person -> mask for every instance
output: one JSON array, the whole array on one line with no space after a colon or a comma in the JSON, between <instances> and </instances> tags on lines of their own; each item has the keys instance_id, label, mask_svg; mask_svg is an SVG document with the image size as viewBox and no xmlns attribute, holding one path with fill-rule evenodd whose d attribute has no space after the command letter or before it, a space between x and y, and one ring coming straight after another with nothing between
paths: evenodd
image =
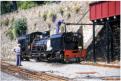
<instances>
[{"instance_id":1,"label":"person","mask_svg":"<svg viewBox=\"0 0 121 81\"><path fill-rule=\"evenodd\" d=\"M60 29L61 24L65 22L63 21L65 20L61 19L57 21L56 26L56 34L58 34Z\"/></svg>"},{"instance_id":2,"label":"person","mask_svg":"<svg viewBox=\"0 0 121 81\"><path fill-rule=\"evenodd\" d=\"M20 44L17 44L17 47L14 48L14 52L16 53L16 66L21 66L21 51Z\"/></svg>"}]
</instances>

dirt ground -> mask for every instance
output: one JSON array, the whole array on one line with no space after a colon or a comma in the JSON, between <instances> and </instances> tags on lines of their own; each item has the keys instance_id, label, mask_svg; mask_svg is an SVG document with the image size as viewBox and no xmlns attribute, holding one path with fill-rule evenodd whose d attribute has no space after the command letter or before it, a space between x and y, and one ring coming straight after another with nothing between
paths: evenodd
<instances>
[{"instance_id":1,"label":"dirt ground","mask_svg":"<svg viewBox=\"0 0 121 81\"><path fill-rule=\"evenodd\" d=\"M41 62L29 61L23 61L22 63L22 67L21 65L20 67L28 69L34 71L38 71L45 72L49 74L62 76L67 77L72 81L88 81L86 80L91 81L106 81L102 79L105 77L121 78L120 77L120 68L113 68L105 67L93 66L89 65L73 64L75 63L71 64L68 64L54 63ZM11 61L8 62L15 65L15 62L13 61L9 62Z\"/></svg>"}]
</instances>

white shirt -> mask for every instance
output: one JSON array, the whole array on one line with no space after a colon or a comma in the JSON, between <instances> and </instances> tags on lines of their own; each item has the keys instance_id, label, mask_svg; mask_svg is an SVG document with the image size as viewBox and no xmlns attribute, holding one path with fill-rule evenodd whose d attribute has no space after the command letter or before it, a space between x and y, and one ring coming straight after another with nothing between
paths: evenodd
<instances>
[{"instance_id":1,"label":"white shirt","mask_svg":"<svg viewBox=\"0 0 121 81\"><path fill-rule=\"evenodd\" d=\"M20 54L21 50L20 47L15 47L14 50L16 53L16 55L20 55L21 53Z\"/></svg>"}]
</instances>

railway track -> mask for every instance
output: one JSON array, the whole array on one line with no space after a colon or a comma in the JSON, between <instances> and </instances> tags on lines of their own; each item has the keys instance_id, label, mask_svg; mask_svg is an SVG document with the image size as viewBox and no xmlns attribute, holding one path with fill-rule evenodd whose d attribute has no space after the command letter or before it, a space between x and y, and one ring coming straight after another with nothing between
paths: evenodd
<instances>
[{"instance_id":1,"label":"railway track","mask_svg":"<svg viewBox=\"0 0 121 81\"><path fill-rule=\"evenodd\" d=\"M25 80L32 80L47 81L73 81L71 79L64 77L50 74L44 73L46 72L41 72L31 71L27 69L20 67L18 67L16 66L3 61L1 63L0 61L1 67L1 71L2 71L11 75L16 76L16 77L21 78ZM88 77L82 77L82 79L87 79L98 78L102 80L111 81L120 81L120 78L116 77L112 77L102 76L100 74L100 77L90 77L92 78ZM90 74L94 74L97 72L79 72L76 74L81 74L81 75L85 74L90 75Z\"/></svg>"},{"instance_id":2,"label":"railway track","mask_svg":"<svg viewBox=\"0 0 121 81\"><path fill-rule=\"evenodd\" d=\"M90 63L83 63L80 65L90 65L95 66L102 67L115 68L120 68L120 66L116 65L112 65L100 64L96 63L98 64Z\"/></svg>"},{"instance_id":3,"label":"railway track","mask_svg":"<svg viewBox=\"0 0 121 81\"><path fill-rule=\"evenodd\" d=\"M5 72L12 75L16 76L20 78L22 78L26 80L33 80L46 81L69 81L69 79L64 77L53 75L48 74L43 72L38 72L32 71L19 67L16 66L5 62L1 62L1 71Z\"/></svg>"}]
</instances>

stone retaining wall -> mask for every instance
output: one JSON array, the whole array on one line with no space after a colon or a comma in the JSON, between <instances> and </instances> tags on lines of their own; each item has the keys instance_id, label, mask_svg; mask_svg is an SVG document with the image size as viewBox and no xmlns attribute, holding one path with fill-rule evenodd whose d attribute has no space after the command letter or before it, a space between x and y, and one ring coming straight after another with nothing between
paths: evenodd
<instances>
[{"instance_id":1,"label":"stone retaining wall","mask_svg":"<svg viewBox=\"0 0 121 81\"><path fill-rule=\"evenodd\" d=\"M73 2L68 1L66 2L54 3L46 5L36 7L26 10L18 10L18 11L7 14L1 15L1 21L2 21L8 18L10 22L13 19L23 18L23 17L27 18L28 32L29 33L36 31L45 31L49 30L48 26L48 22L43 20L43 19L40 15L41 13L50 11L54 13L56 13L57 17L57 19L55 20L64 19L65 22L76 23L81 19L84 13L88 10L89 6L89 2L83 1L85 2L77 2L71 1ZM0 53L1 51L1 56L2 58L15 59L15 56L13 52L11 51L14 46L16 46L16 40L12 41L7 37L6 36L6 32L10 26L12 24L10 24L7 26L1 25L0 31L1 33L1 49ZM83 26L84 42L84 47L89 40L92 35L92 26ZM79 28L81 26L67 26L67 31L72 31L76 32ZM80 23L91 23L91 21L89 21L89 11ZM55 23L51 23L51 34L54 33L55 33ZM76 13L74 7L76 6L80 6L80 9L78 13ZM59 12L60 8L64 8L64 14L62 17L61 14ZM68 19L67 17L67 13L70 13L70 17Z\"/></svg>"}]
</instances>

